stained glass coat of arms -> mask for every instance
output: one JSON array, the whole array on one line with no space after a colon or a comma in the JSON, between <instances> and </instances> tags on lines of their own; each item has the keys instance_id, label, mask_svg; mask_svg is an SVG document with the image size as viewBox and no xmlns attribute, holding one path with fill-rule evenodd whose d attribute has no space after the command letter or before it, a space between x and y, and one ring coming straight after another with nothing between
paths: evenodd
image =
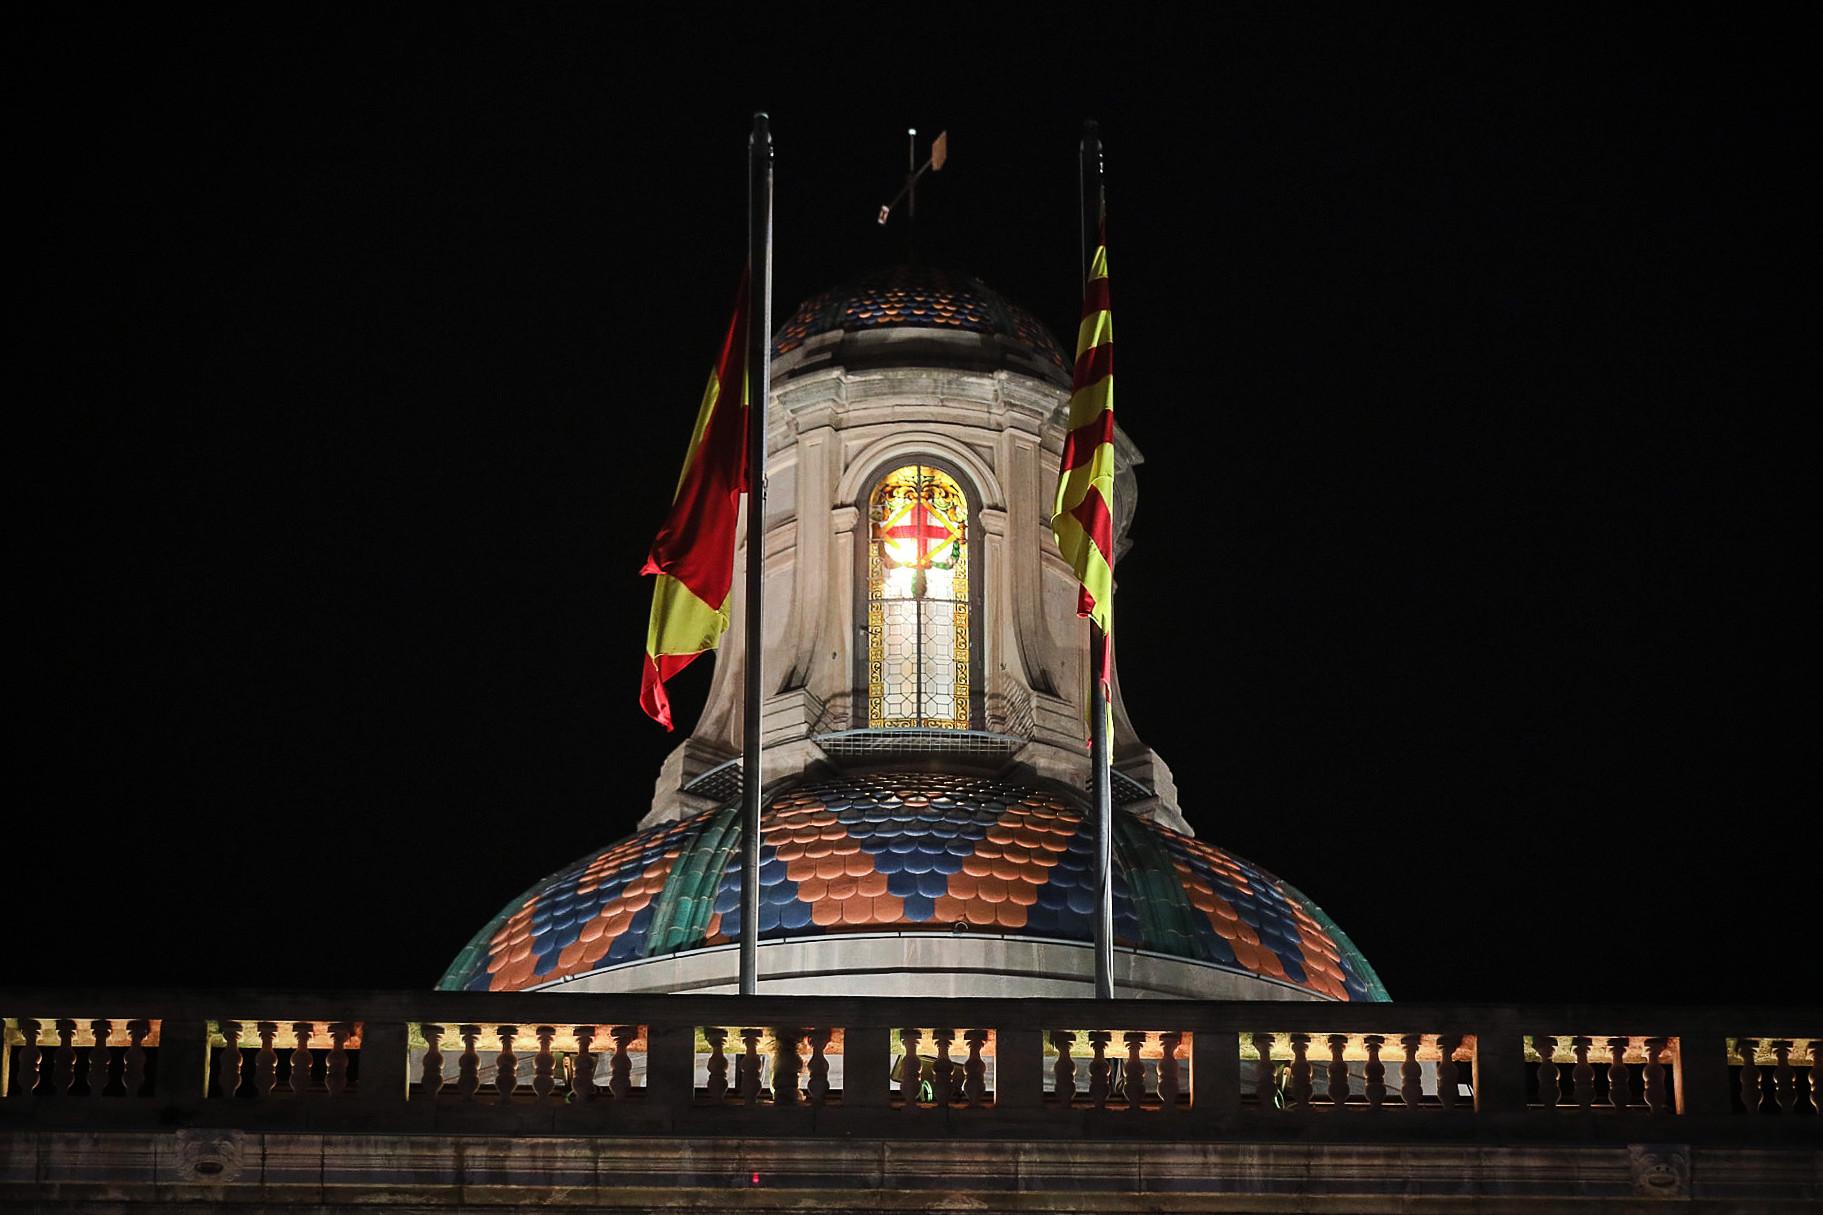
<instances>
[{"instance_id":1,"label":"stained glass coat of arms","mask_svg":"<svg viewBox=\"0 0 1823 1215\"><path fill-rule=\"evenodd\" d=\"M869 503L867 626L868 630L868 727L966 729L970 726L970 648L968 518L967 497L953 478L933 466L911 465L890 472L876 486Z\"/></svg>"}]
</instances>

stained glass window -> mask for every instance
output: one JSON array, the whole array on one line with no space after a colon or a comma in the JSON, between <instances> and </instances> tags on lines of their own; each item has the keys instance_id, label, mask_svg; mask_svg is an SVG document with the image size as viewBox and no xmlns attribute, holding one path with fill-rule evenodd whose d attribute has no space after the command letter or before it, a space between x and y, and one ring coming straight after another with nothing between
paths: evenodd
<instances>
[{"instance_id":1,"label":"stained glass window","mask_svg":"<svg viewBox=\"0 0 1823 1215\"><path fill-rule=\"evenodd\" d=\"M953 478L933 466L911 465L891 472L877 484L869 502L868 587L868 725L872 728L970 728L970 664L971 658L967 497Z\"/></svg>"}]
</instances>

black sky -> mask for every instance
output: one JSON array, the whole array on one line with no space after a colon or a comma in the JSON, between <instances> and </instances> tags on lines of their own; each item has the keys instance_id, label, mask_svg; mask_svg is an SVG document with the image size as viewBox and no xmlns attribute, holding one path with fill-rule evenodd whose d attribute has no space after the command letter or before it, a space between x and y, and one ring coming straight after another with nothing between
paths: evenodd
<instances>
[{"instance_id":1,"label":"black sky","mask_svg":"<svg viewBox=\"0 0 1823 1215\"><path fill-rule=\"evenodd\" d=\"M1121 568L1122 679L1136 725L1171 764L1198 832L1296 881L1350 931L1399 998L1816 1000L1814 631L1811 400L1811 71L1782 22L1706 7L1426 10L1249 6L1109 19L1027 7L1001 25L970 12L783 9L730 22L709 9L658 29L609 8L406 12L303 5L252 10L60 9L14 37L15 390L8 393L16 522L13 728L25 787L9 815L0 982L425 987L495 909L538 877L630 830L671 743L634 704L648 592L636 574L670 488L742 259L745 130L754 107L771 110L778 145L777 316L804 295L903 255L871 220L902 172L904 127L951 130L952 166L920 196L922 254L974 272L1067 332L1078 300L1073 152L1080 119L1099 116L1107 135L1123 422L1146 453L1132 555ZM693 721L707 669L683 679L682 721Z\"/></svg>"}]
</instances>

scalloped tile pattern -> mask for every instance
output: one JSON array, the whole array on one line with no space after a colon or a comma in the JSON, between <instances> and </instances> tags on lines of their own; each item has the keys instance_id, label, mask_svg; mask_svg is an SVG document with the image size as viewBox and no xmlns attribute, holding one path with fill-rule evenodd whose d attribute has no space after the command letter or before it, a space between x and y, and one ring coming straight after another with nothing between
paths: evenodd
<instances>
[{"instance_id":1,"label":"scalloped tile pattern","mask_svg":"<svg viewBox=\"0 0 1823 1215\"><path fill-rule=\"evenodd\" d=\"M1062 350L1047 327L1026 310L1012 303L978 279L931 268L902 266L866 276L855 283L816 294L803 301L781 327L774 339L774 355L782 355L796 349L811 337L836 330L855 331L887 327L922 327L997 334L1020 344L1061 369L1070 368Z\"/></svg>"},{"instance_id":2,"label":"scalloped tile pattern","mask_svg":"<svg viewBox=\"0 0 1823 1215\"><path fill-rule=\"evenodd\" d=\"M762 818L760 928L762 939L873 931L967 931L1086 941L1093 938L1094 841L1081 804L1070 793L987 777L942 773L873 773L802 783L777 795ZM642 832L570 866L512 907L476 947L466 971L454 967L441 986L481 990L520 990L665 952L735 941L741 931L738 808L728 807ZM1136 906L1118 848L1115 875L1115 936L1120 945L1206 961L1302 987L1335 1000L1372 1000L1366 969L1351 943L1328 932L1296 895L1264 870L1198 840L1143 822L1156 861L1136 871L1147 915Z\"/></svg>"},{"instance_id":3,"label":"scalloped tile pattern","mask_svg":"<svg viewBox=\"0 0 1823 1215\"><path fill-rule=\"evenodd\" d=\"M1172 855L1185 896L1209 926L1210 933L1242 969L1300 985L1337 1000L1369 1000L1369 987L1350 957L1352 946L1340 945L1270 873L1193 837L1159 831ZM1225 961L1223 949L1212 950L1216 961Z\"/></svg>"},{"instance_id":4,"label":"scalloped tile pattern","mask_svg":"<svg viewBox=\"0 0 1823 1215\"><path fill-rule=\"evenodd\" d=\"M1093 908L1092 843L1080 811L1061 796L991 779L943 774L869 775L800 787L776 800L762 828L760 925L761 936L817 929L918 928L1022 933L1086 940ZM706 933L710 945L737 939L741 931L738 858L730 858ZM1138 921L1128 901L1123 875L1116 874L1116 933L1128 945L1138 941Z\"/></svg>"},{"instance_id":5,"label":"scalloped tile pattern","mask_svg":"<svg viewBox=\"0 0 1823 1215\"><path fill-rule=\"evenodd\" d=\"M640 948L652 917L652 901L663 887L696 820L684 820L630 837L562 872L518 906L488 940L486 970L465 986L486 990L516 990L641 956Z\"/></svg>"}]
</instances>

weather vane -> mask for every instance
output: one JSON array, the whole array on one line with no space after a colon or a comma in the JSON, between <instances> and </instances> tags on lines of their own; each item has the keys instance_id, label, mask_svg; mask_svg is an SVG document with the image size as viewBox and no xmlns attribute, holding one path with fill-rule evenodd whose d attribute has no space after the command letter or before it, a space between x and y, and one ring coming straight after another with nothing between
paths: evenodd
<instances>
[{"instance_id":1,"label":"weather vane","mask_svg":"<svg viewBox=\"0 0 1823 1215\"><path fill-rule=\"evenodd\" d=\"M904 200L907 225L908 250L911 244L915 213L916 185L926 172L940 172L947 161L947 130L941 132L932 143L929 156L922 165L917 164L916 147L917 128L908 128L908 169L904 185L894 198L878 210L877 224L886 225L895 208Z\"/></svg>"}]
</instances>

